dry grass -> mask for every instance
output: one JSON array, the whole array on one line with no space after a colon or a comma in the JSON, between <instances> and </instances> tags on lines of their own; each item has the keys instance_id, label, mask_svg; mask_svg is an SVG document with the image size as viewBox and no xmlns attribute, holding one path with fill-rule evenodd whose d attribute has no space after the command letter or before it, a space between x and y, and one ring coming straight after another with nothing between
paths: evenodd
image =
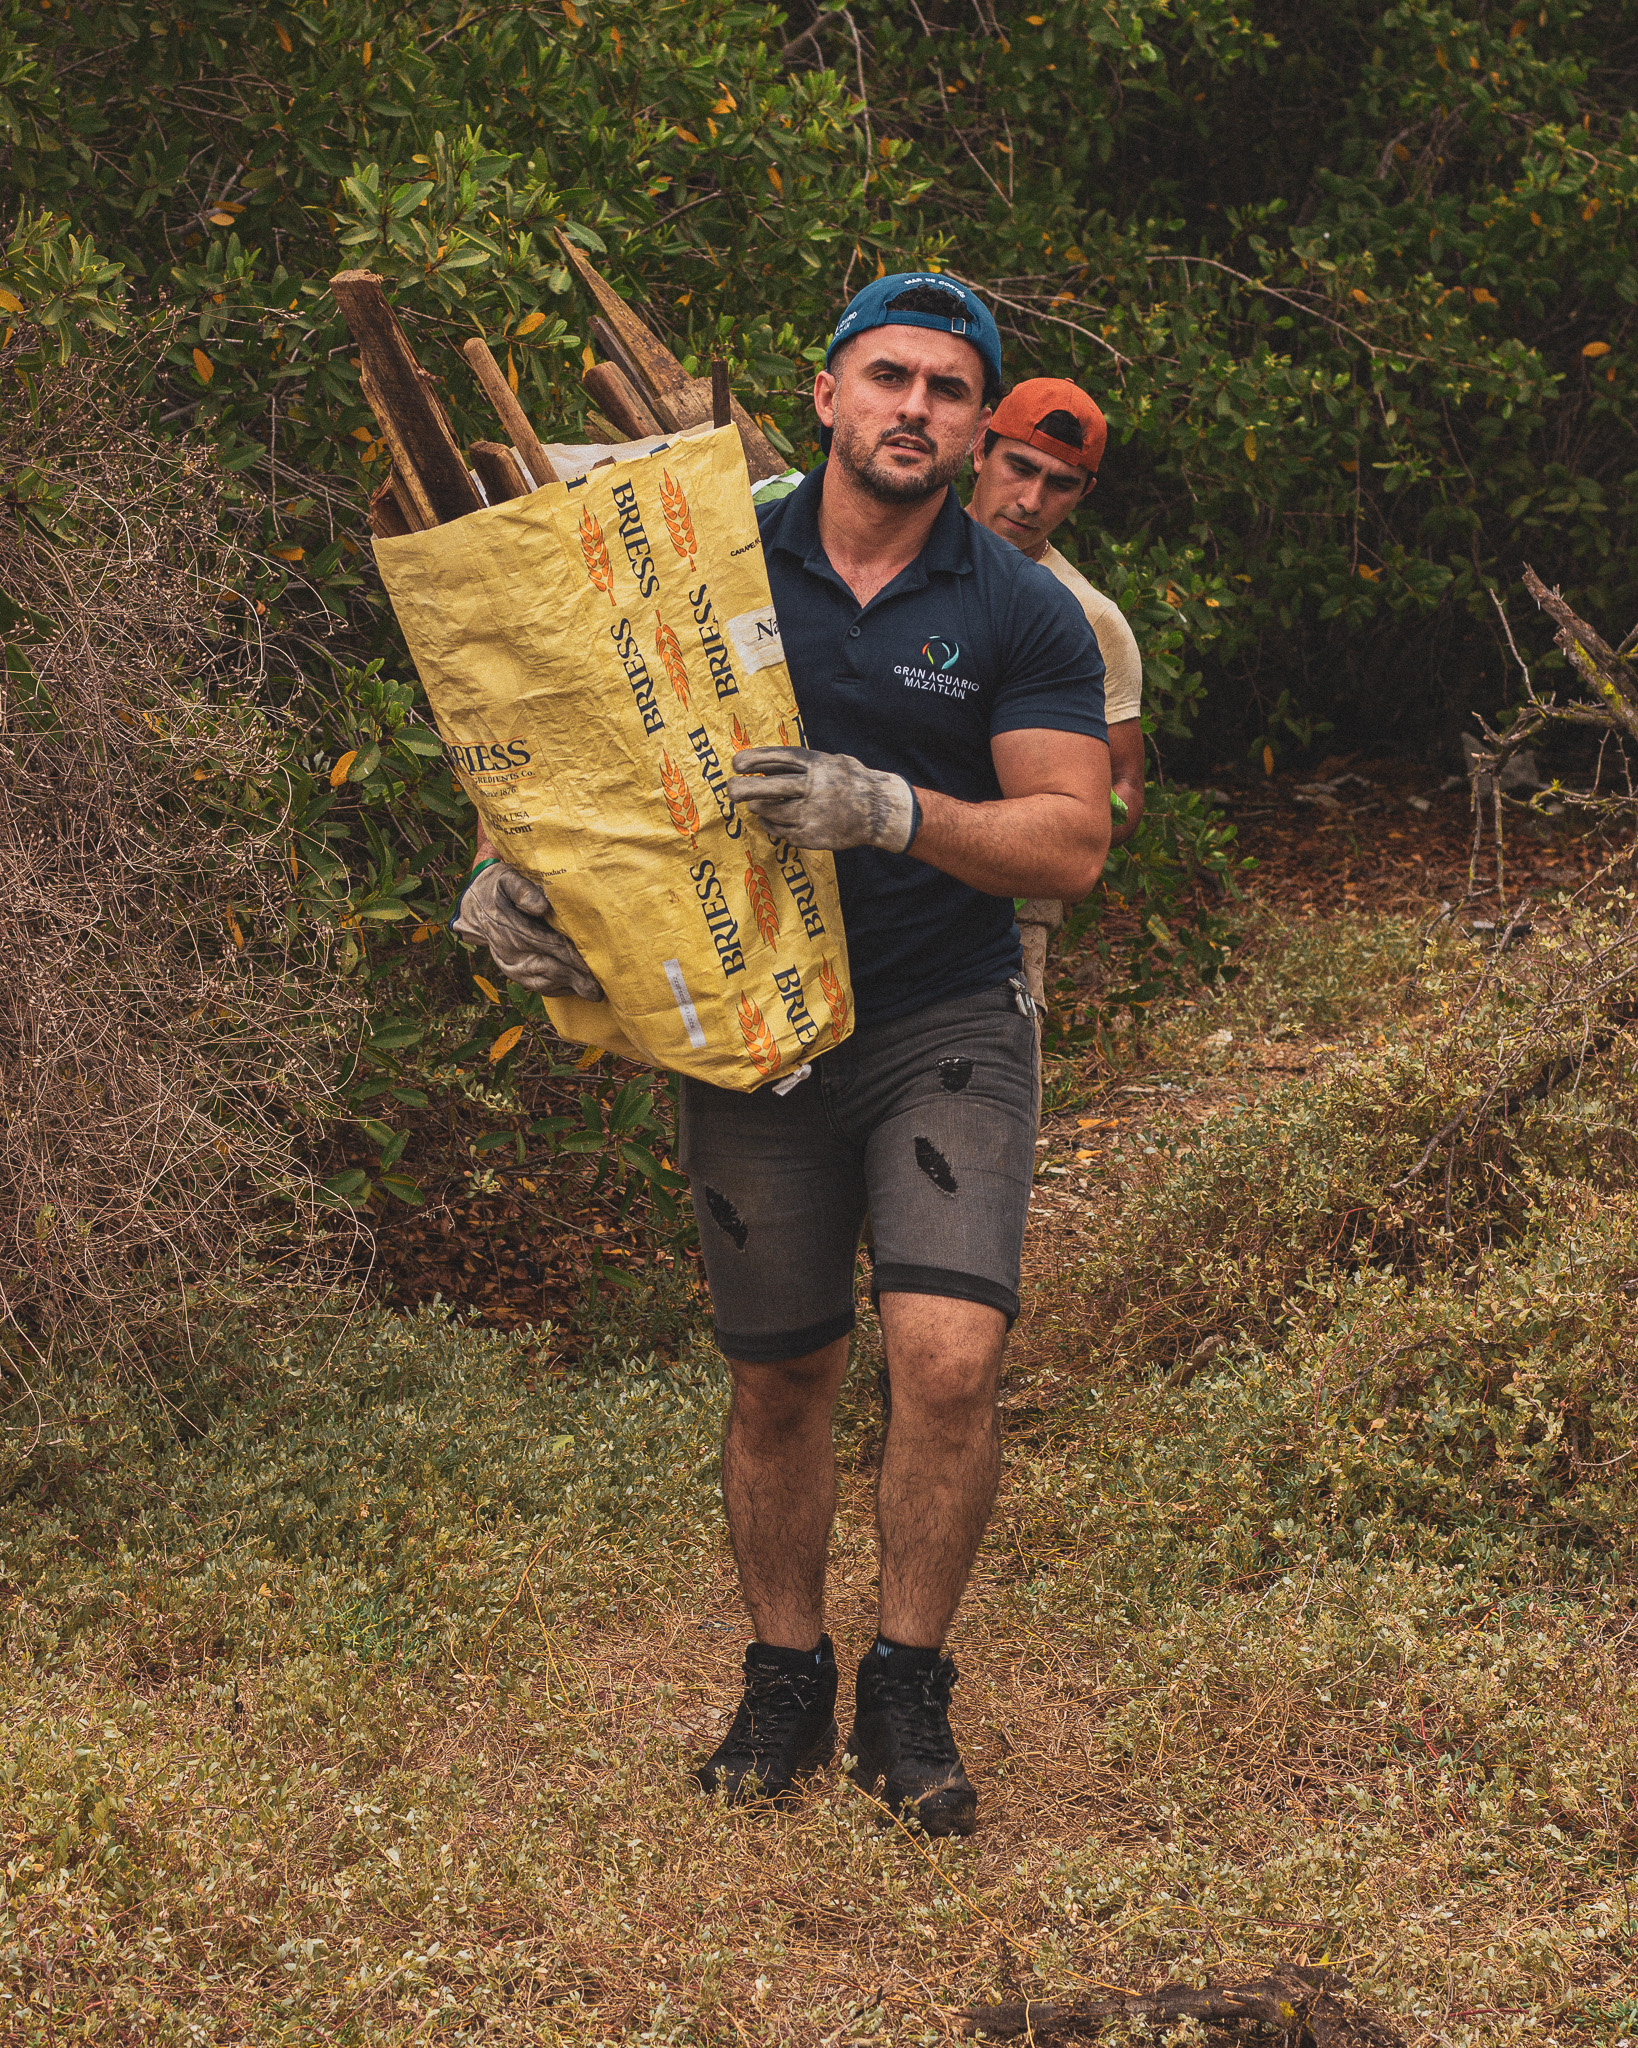
<instances>
[{"instance_id":1,"label":"dry grass","mask_svg":"<svg viewBox=\"0 0 1638 2048\"><path fill-rule=\"evenodd\" d=\"M1588 1181L1577 1217L1531 1225L1480 1274L1391 1283L1239 1336L1186 1387L1168 1387L1088 1316L1087 1278L1115 1231L1098 1189L1126 1180L1119 1229L1136 1228L1214 1135L1173 1096L1107 1097L1141 1109L1107 1152L1075 1164L1085 1106L1060 1114L1032 1243L1036 1294L1008 1375L1004 1489L957 1634L957 1727L984 1801L980 1836L931 1846L891 1828L835 1778L786 1815L736 1814L700 1804L685 1779L731 1708L743 1628L713 1493L721 1385L706 1346L667 1369L635 1358L581 1383L531 1380L520 1346L387 1319L284 1359L257 1394L200 1417L191 1442L168 1441L132 1400L0 1519L8 1619L0 1766L11 1789L0 1985L17 2041L826 2043L948 2040L972 2000L1257 1973L1280 1957L1341 1967L1415 2044L1618 2043L1638 2013L1638 1624L1629 1461L1600 1472L1541 1461L1529 1419L1478 1408L1455 1355L1382 1415L1396 1373L1344 1375L1347 1346L1392 1322L1391 1293L1441 1328L1568 1263L1595 1296L1638 1241L1628 1199ZM1098 1085L1254 1090L1267 1118L1353 1102L1353 1056L1397 1031L1391 1008L1314 1021L1290 956L1238 1000L1239 1069L1204 1043L1217 1019L1181 1016L1152 1069ZM872 1629L873 1334L866 1330L839 1422L843 1477L831 1623L845 1659ZM1614 1375L1583 1458L1636 1418L1630 1379ZM1294 1036L1263 1038L1257 1004L1299 1019Z\"/></svg>"}]
</instances>

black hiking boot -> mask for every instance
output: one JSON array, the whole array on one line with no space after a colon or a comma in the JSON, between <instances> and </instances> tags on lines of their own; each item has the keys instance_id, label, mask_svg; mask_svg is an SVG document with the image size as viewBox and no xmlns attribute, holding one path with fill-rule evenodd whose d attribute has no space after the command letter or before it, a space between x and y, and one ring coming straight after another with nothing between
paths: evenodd
<instances>
[{"instance_id":1,"label":"black hiking boot","mask_svg":"<svg viewBox=\"0 0 1638 2048\"><path fill-rule=\"evenodd\" d=\"M977 1795L966 1774L949 1725L948 1714L957 1671L952 1658L897 1650L885 1656L873 1648L860 1663L855 1723L843 1765L856 1784L880 1799L900 1818L917 1820L928 1836L970 1835L977 1826Z\"/></svg>"},{"instance_id":2,"label":"black hiking boot","mask_svg":"<svg viewBox=\"0 0 1638 2048\"><path fill-rule=\"evenodd\" d=\"M826 1765L836 1750L838 1731L834 1715L837 1675L832 1641L826 1634L814 1653L796 1653L753 1642L744 1655L744 1693L731 1727L716 1752L693 1773L705 1793L722 1792L730 1805L765 1799L783 1803L793 1797L797 1780Z\"/></svg>"}]
</instances>

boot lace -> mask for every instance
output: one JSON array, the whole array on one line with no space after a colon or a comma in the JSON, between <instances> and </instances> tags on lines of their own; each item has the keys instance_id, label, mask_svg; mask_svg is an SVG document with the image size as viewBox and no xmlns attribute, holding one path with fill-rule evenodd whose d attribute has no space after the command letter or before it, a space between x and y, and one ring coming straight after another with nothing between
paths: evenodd
<instances>
[{"instance_id":1,"label":"boot lace","mask_svg":"<svg viewBox=\"0 0 1638 2048\"><path fill-rule=\"evenodd\" d=\"M745 1689L732 1724L717 1755L723 1761L744 1761L753 1763L772 1754L816 1708L819 1695L817 1681L804 1674L791 1674L748 1667L745 1674Z\"/></svg>"},{"instance_id":2,"label":"boot lace","mask_svg":"<svg viewBox=\"0 0 1638 2048\"><path fill-rule=\"evenodd\" d=\"M932 1767L960 1766L960 1757L947 1719L957 1673L953 1662L947 1658L927 1673L880 1680L880 1698L893 1727L901 1761Z\"/></svg>"}]
</instances>

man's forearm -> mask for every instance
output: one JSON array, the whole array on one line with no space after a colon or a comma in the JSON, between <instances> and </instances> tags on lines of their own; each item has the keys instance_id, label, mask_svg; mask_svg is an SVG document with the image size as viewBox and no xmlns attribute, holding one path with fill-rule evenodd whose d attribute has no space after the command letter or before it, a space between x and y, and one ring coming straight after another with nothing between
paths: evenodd
<instances>
[{"instance_id":1,"label":"man's forearm","mask_svg":"<svg viewBox=\"0 0 1638 2048\"><path fill-rule=\"evenodd\" d=\"M1136 831L1144 811L1145 743L1140 719L1115 721L1107 730L1113 794L1121 798L1125 806L1125 817L1116 812L1111 844L1117 846L1126 843Z\"/></svg>"},{"instance_id":2,"label":"man's forearm","mask_svg":"<svg viewBox=\"0 0 1638 2048\"><path fill-rule=\"evenodd\" d=\"M1079 798L1045 793L973 804L918 787L916 793L923 818L909 854L977 889L996 896L1042 896L1076 901L1093 887L1101 873L1111 837L1107 800L1103 800L1103 817Z\"/></svg>"},{"instance_id":3,"label":"man's forearm","mask_svg":"<svg viewBox=\"0 0 1638 2048\"><path fill-rule=\"evenodd\" d=\"M474 867L486 859L499 857L496 849L487 832L486 827L481 817L478 822L472 862Z\"/></svg>"},{"instance_id":4,"label":"man's forearm","mask_svg":"<svg viewBox=\"0 0 1638 2048\"><path fill-rule=\"evenodd\" d=\"M1115 811L1112 822L1111 849L1126 844L1136 832L1144 811L1144 785L1141 779L1133 781L1117 777L1112 786L1112 794L1122 799L1125 806L1125 816Z\"/></svg>"}]
</instances>

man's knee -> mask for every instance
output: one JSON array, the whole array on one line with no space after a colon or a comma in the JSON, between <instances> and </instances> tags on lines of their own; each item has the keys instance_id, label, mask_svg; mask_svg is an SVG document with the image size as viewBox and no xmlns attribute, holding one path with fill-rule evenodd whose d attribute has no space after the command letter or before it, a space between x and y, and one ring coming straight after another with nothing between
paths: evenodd
<instances>
[{"instance_id":1,"label":"man's knee","mask_svg":"<svg viewBox=\"0 0 1638 2048\"><path fill-rule=\"evenodd\" d=\"M883 1294L881 1308L894 1412L915 1418L918 1428L962 1438L993 1423L1000 1365L1007 1333L1006 1317L985 1305L940 1297Z\"/></svg>"},{"instance_id":2,"label":"man's knee","mask_svg":"<svg viewBox=\"0 0 1638 2048\"><path fill-rule=\"evenodd\" d=\"M778 1435L830 1416L846 1368L848 1343L845 1338L799 1357L776 1362L750 1362L728 1359L732 1390L732 1413L735 1426L754 1434Z\"/></svg>"}]
</instances>

